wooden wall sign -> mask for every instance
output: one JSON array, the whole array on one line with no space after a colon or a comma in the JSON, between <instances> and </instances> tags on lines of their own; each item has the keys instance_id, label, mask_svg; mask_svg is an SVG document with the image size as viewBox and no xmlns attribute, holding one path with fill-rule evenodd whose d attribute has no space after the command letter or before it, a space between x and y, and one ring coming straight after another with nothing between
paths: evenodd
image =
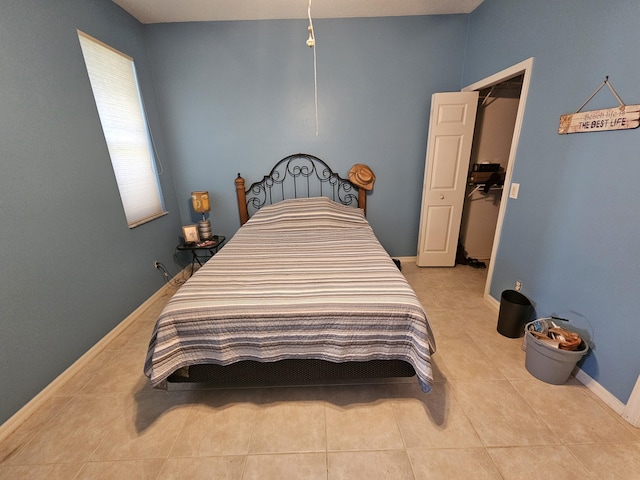
<instances>
[{"instance_id":1,"label":"wooden wall sign","mask_svg":"<svg viewBox=\"0 0 640 480\"><path fill-rule=\"evenodd\" d=\"M640 105L629 105L619 107L561 115L558 133L562 134L616 130L633 129L640 126Z\"/></svg>"},{"instance_id":2,"label":"wooden wall sign","mask_svg":"<svg viewBox=\"0 0 640 480\"><path fill-rule=\"evenodd\" d=\"M575 113L569 114L561 115L558 133L562 134L632 129L640 127L640 105L625 105L609 81L608 75L603 82ZM618 101L620 106L612 108L581 112L582 108L605 86L607 85Z\"/></svg>"}]
</instances>

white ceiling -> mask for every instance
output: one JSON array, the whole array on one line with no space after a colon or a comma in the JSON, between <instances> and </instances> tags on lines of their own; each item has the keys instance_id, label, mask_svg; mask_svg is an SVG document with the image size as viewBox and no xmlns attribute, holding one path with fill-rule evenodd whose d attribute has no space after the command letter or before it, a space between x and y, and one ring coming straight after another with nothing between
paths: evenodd
<instances>
[{"instance_id":1,"label":"white ceiling","mask_svg":"<svg viewBox=\"0 0 640 480\"><path fill-rule=\"evenodd\" d=\"M232 20L289 19L307 18L308 0L111 0L143 23L159 23ZM311 6L312 18L375 17L469 13L481 4L484 0L313 0Z\"/></svg>"}]
</instances>

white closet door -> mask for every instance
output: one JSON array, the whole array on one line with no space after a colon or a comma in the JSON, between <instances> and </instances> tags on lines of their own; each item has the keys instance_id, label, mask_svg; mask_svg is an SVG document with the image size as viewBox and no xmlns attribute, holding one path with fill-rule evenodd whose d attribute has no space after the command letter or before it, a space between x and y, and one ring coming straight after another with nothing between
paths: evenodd
<instances>
[{"instance_id":1,"label":"white closet door","mask_svg":"<svg viewBox=\"0 0 640 480\"><path fill-rule=\"evenodd\" d=\"M417 266L454 266L459 233L474 130L478 99L478 91L465 92L436 93L432 97L427 147L418 247Z\"/></svg>"}]
</instances>

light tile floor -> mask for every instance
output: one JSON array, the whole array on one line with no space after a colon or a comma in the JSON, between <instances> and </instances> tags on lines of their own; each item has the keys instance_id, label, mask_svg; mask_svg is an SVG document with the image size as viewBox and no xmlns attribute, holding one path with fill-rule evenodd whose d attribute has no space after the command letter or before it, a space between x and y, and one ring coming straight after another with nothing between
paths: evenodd
<instances>
[{"instance_id":1,"label":"light tile floor","mask_svg":"<svg viewBox=\"0 0 640 480\"><path fill-rule=\"evenodd\" d=\"M464 266L446 269L421 269L405 262L403 272L425 305L437 339L438 352L432 357L436 382L430 395L421 394L415 379L353 385L181 391L164 392L150 389L142 372L147 343L157 315L170 294L153 305L0 446L0 479L239 479L371 480L382 479L640 479L640 431L627 424L572 378L566 385L552 386L535 379L525 370L521 339L507 339L496 332L497 312L482 299L486 271Z\"/></svg>"}]
</instances>

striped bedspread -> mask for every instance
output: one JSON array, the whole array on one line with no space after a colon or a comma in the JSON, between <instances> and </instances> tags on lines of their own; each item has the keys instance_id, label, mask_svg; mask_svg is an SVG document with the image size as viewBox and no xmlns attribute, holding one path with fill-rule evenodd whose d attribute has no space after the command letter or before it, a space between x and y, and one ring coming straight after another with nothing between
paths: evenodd
<instances>
[{"instance_id":1,"label":"striped bedspread","mask_svg":"<svg viewBox=\"0 0 640 480\"><path fill-rule=\"evenodd\" d=\"M261 208L235 235L226 245L185 283L164 308L157 322L151 340L144 369L153 387L162 385L168 376L181 367L209 363L225 365L241 360L276 361L285 359L308 358L337 362L400 359L414 366L422 391L429 392L432 380L430 356L435 350L435 341L425 313L415 294L377 239L361 210L340 205L326 198L288 200Z\"/></svg>"}]
</instances>

